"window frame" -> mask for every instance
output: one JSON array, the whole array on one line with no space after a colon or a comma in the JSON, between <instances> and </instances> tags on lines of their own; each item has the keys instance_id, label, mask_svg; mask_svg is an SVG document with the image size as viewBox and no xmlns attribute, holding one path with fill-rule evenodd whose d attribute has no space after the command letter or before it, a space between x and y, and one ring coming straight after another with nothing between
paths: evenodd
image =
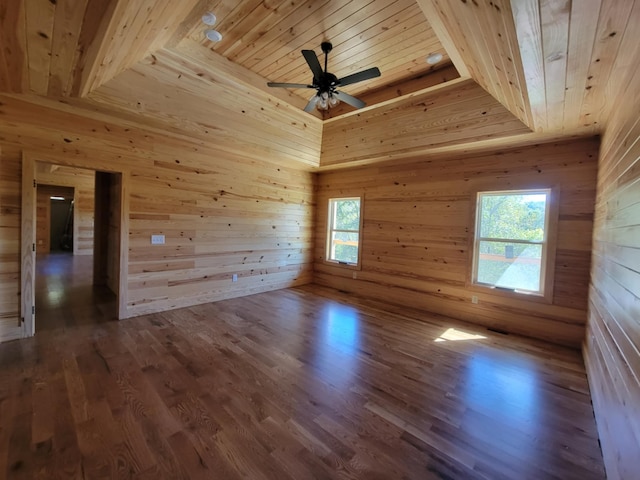
<instances>
[{"instance_id":1,"label":"window frame","mask_svg":"<svg viewBox=\"0 0 640 480\"><path fill-rule=\"evenodd\" d=\"M361 270L362 235L363 223L363 207L364 201L363 196L349 196L347 197L336 197L328 199L326 236L324 262L333 266L337 266L350 269L357 270ZM333 232L358 233L358 242L357 263L352 263L344 262L330 258L331 250L331 240ZM358 230L346 230L333 228L334 224L333 219L334 205L340 201L347 201L350 200L358 200L360 205L359 212L359 219Z\"/></svg>"},{"instance_id":2,"label":"window frame","mask_svg":"<svg viewBox=\"0 0 640 480\"><path fill-rule=\"evenodd\" d=\"M472 215L473 227L469 242L470 260L470 266L467 281L467 287L475 291L516 298L552 303L553 295L554 272L556 249L556 237L557 233L559 188L555 186L545 186L543 187L533 187L515 188L507 190L497 190L485 189L475 192L475 200ZM478 272L479 248L481 241L489 241L510 242L512 239L505 239L480 236L481 222L481 197L488 194L497 195L547 194L545 209L545 228L543 242L533 242L518 240L512 240L514 243L538 245L542 245L540 284L540 292L507 288L485 283L478 282L477 277Z\"/></svg>"}]
</instances>

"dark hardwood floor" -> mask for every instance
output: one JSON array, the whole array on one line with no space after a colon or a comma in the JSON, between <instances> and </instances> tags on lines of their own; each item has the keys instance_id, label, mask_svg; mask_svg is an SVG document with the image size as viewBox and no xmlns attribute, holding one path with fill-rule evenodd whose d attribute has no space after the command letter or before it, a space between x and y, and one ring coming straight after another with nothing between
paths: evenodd
<instances>
[{"instance_id":1,"label":"dark hardwood floor","mask_svg":"<svg viewBox=\"0 0 640 480\"><path fill-rule=\"evenodd\" d=\"M0 478L23 479L84 478L333 479L601 479L604 472L581 353L512 336L504 336L435 315L353 299L344 294L312 285L112 322L108 298L93 288L50 279L37 282L41 290L53 284L63 292L49 295L49 313L42 302L37 321L43 324L34 338L0 345Z\"/></svg>"},{"instance_id":2,"label":"dark hardwood floor","mask_svg":"<svg viewBox=\"0 0 640 480\"><path fill-rule=\"evenodd\" d=\"M35 297L36 305L36 332L59 330L65 331L83 324L95 324L117 319L117 313L116 296L105 286L93 286L93 255L74 255L70 253L63 252L36 256L36 267Z\"/></svg>"}]
</instances>

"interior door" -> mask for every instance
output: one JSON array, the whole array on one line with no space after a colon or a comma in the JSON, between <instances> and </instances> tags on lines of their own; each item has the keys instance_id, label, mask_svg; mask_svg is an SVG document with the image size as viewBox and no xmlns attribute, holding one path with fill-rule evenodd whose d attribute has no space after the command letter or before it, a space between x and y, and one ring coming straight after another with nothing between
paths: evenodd
<instances>
[{"instance_id":1,"label":"interior door","mask_svg":"<svg viewBox=\"0 0 640 480\"><path fill-rule=\"evenodd\" d=\"M35 161L23 154L22 165L22 171L21 246L22 255L21 262L21 319L23 330L23 336L27 337L35 334L35 301L34 297L35 269L36 216L36 198Z\"/></svg>"}]
</instances>

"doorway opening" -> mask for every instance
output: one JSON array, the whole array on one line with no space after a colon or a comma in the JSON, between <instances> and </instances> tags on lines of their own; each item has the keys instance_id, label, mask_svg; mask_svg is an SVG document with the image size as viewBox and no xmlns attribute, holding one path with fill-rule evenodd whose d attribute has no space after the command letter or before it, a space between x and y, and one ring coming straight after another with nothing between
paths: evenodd
<instances>
[{"instance_id":1,"label":"doorway opening","mask_svg":"<svg viewBox=\"0 0 640 480\"><path fill-rule=\"evenodd\" d=\"M23 259L31 257L31 276L26 275L23 281L23 296L31 296L31 316L25 319L25 336L33 335L37 331L49 331L105 322L119 319L120 268L121 262L122 174L34 161L32 167L34 193L31 204L26 207L33 212L31 226L27 217L26 230L33 233L33 255L28 252ZM28 183L29 171L23 173L23 185Z\"/></svg>"}]
</instances>

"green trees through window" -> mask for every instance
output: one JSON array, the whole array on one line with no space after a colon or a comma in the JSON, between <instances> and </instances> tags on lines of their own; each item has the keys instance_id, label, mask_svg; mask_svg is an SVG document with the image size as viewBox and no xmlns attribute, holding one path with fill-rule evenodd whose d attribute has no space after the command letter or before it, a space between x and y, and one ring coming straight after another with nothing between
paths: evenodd
<instances>
[{"instance_id":1,"label":"green trees through window","mask_svg":"<svg viewBox=\"0 0 640 480\"><path fill-rule=\"evenodd\" d=\"M360 198L345 198L343 199L331 199L329 202L329 226L328 237L327 260L350 264L358 264L358 255L360 231Z\"/></svg>"},{"instance_id":2,"label":"green trees through window","mask_svg":"<svg viewBox=\"0 0 640 480\"><path fill-rule=\"evenodd\" d=\"M515 290L520 290L541 293L544 276L543 260L546 250L546 235L548 216L548 190L540 191L484 192L478 194L478 205L474 259L475 282Z\"/></svg>"}]
</instances>

